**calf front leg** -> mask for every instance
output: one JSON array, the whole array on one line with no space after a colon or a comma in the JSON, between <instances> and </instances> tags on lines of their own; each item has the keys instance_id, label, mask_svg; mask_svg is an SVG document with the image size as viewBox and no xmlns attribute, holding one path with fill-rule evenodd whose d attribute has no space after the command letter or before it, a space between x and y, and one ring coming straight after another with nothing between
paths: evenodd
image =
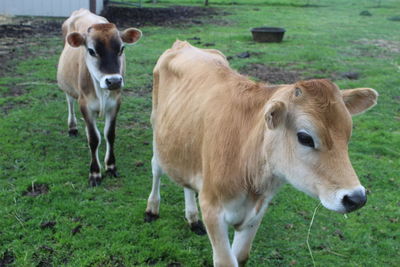
<instances>
[{"instance_id":1,"label":"calf front leg","mask_svg":"<svg viewBox=\"0 0 400 267\"><path fill-rule=\"evenodd\" d=\"M185 216L190 226L191 231L192 231L198 235L205 235L206 231L203 224L201 220L199 220L197 204L196 199L196 194L192 189L184 187L185 205Z\"/></svg>"},{"instance_id":2,"label":"calf front leg","mask_svg":"<svg viewBox=\"0 0 400 267\"><path fill-rule=\"evenodd\" d=\"M207 230L208 236L212 245L213 253L213 261L215 267L235 267L239 265L236 259L231 250L228 233L228 224L224 221L223 215L222 208L216 206L207 201L206 197L201 192L200 197L200 204L204 222Z\"/></svg>"},{"instance_id":3,"label":"calf front leg","mask_svg":"<svg viewBox=\"0 0 400 267\"><path fill-rule=\"evenodd\" d=\"M118 177L119 175L117 171L116 164L116 162L114 152L115 133L116 127L116 120L120 104L118 103L117 102L116 106L107 111L105 115L105 119L104 136L106 143L106 153L105 158L106 174L114 177Z\"/></svg>"},{"instance_id":4,"label":"calf front leg","mask_svg":"<svg viewBox=\"0 0 400 267\"><path fill-rule=\"evenodd\" d=\"M68 132L69 136L77 136L78 134L76 119L74 108L74 101L73 97L66 93L66 97L68 106Z\"/></svg>"},{"instance_id":5,"label":"calf front leg","mask_svg":"<svg viewBox=\"0 0 400 267\"><path fill-rule=\"evenodd\" d=\"M250 254L252 243L261 222L262 216L261 216L257 220L250 224L239 230L235 230L234 240L232 246L232 250L239 264L239 266L245 266Z\"/></svg>"},{"instance_id":6,"label":"calf front leg","mask_svg":"<svg viewBox=\"0 0 400 267\"><path fill-rule=\"evenodd\" d=\"M145 221L147 222L151 222L157 219L158 219L159 215L160 197L160 178L162 174L162 170L160 165L159 164L156 150L155 146L155 142L153 142L153 152L154 150L152 161L151 160L152 166L152 173L153 177L152 184L152 189L147 202L147 206L145 214Z\"/></svg>"},{"instance_id":7,"label":"calf front leg","mask_svg":"<svg viewBox=\"0 0 400 267\"><path fill-rule=\"evenodd\" d=\"M100 170L101 166L98 157L98 148L101 141L100 137L100 133L96 125L96 116L95 112L89 110L87 106L81 104L80 108L86 123L86 132L89 146L91 153L91 161L89 175L89 186L97 186L101 184L101 172Z\"/></svg>"}]
</instances>

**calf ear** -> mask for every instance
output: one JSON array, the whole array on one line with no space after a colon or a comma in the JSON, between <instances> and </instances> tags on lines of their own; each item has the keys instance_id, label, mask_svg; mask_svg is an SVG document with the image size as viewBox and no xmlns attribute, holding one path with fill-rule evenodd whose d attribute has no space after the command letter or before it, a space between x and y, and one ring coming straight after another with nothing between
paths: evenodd
<instances>
[{"instance_id":1,"label":"calf ear","mask_svg":"<svg viewBox=\"0 0 400 267\"><path fill-rule=\"evenodd\" d=\"M342 90L341 92L343 99L344 102L351 115L356 115L364 112L375 105L376 105L378 96L378 94L374 89L368 88L355 88L357 89L352 89Z\"/></svg>"},{"instance_id":2,"label":"calf ear","mask_svg":"<svg viewBox=\"0 0 400 267\"><path fill-rule=\"evenodd\" d=\"M78 47L84 44L85 42L85 37L81 34L77 32L71 32L67 37L67 42L73 47Z\"/></svg>"},{"instance_id":3,"label":"calf ear","mask_svg":"<svg viewBox=\"0 0 400 267\"><path fill-rule=\"evenodd\" d=\"M272 130L273 129L277 128L284 120L286 116L286 107L284 103L280 101L274 101L270 103L268 103L266 109L265 118L268 128Z\"/></svg>"},{"instance_id":4,"label":"calf ear","mask_svg":"<svg viewBox=\"0 0 400 267\"><path fill-rule=\"evenodd\" d=\"M141 38L142 34L142 33L139 29L133 28L129 28L125 30L121 33L121 38L124 43L132 44L136 42Z\"/></svg>"}]
</instances>

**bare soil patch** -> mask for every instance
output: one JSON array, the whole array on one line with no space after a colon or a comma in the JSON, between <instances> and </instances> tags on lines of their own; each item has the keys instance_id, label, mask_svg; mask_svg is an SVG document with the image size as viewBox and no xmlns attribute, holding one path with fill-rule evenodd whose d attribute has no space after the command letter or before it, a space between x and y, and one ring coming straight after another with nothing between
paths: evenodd
<instances>
[{"instance_id":1,"label":"bare soil patch","mask_svg":"<svg viewBox=\"0 0 400 267\"><path fill-rule=\"evenodd\" d=\"M272 84L289 84L294 83L301 80L320 79L329 79L333 81L340 79L358 79L360 73L351 71L342 73L327 73L320 71L316 71L311 74L307 72L299 70L287 69L283 67L278 67L270 66L259 63L250 63L244 67L239 70L242 74L250 76L255 78L260 81Z\"/></svg>"},{"instance_id":2,"label":"bare soil patch","mask_svg":"<svg viewBox=\"0 0 400 267\"><path fill-rule=\"evenodd\" d=\"M53 258L56 251L51 247L47 245L41 245L33 255L32 258L38 264L35 266L42 267L50 267L54 266L53 263Z\"/></svg>"},{"instance_id":3,"label":"bare soil patch","mask_svg":"<svg viewBox=\"0 0 400 267\"><path fill-rule=\"evenodd\" d=\"M25 86L16 84L10 84L10 89L8 91L0 93L0 96L3 97L13 97L22 95L26 93Z\"/></svg>"},{"instance_id":4,"label":"bare soil patch","mask_svg":"<svg viewBox=\"0 0 400 267\"><path fill-rule=\"evenodd\" d=\"M83 226L80 224L78 225L71 230L71 233L72 235L76 235L78 232L79 234Z\"/></svg>"},{"instance_id":5,"label":"bare soil patch","mask_svg":"<svg viewBox=\"0 0 400 267\"><path fill-rule=\"evenodd\" d=\"M8 115L10 112L11 111L16 108L26 107L29 106L30 102L29 104L28 101L20 101L16 102L14 101L10 101L1 105L0 106L0 110L4 115Z\"/></svg>"},{"instance_id":6,"label":"bare soil patch","mask_svg":"<svg viewBox=\"0 0 400 267\"><path fill-rule=\"evenodd\" d=\"M57 224L56 223L55 221L47 221L42 223L41 222L40 228L42 229L55 228L53 227Z\"/></svg>"},{"instance_id":7,"label":"bare soil patch","mask_svg":"<svg viewBox=\"0 0 400 267\"><path fill-rule=\"evenodd\" d=\"M0 266L3 267L13 266L13 263L15 259L15 255L11 252L7 250L6 250L3 255L0 256Z\"/></svg>"},{"instance_id":8,"label":"bare soil patch","mask_svg":"<svg viewBox=\"0 0 400 267\"><path fill-rule=\"evenodd\" d=\"M301 76L299 72L290 70L286 70L282 68L269 66L262 64L257 63L249 64L240 70L241 73L254 77L262 81L267 82L273 84L282 84L293 83L301 79Z\"/></svg>"},{"instance_id":9,"label":"bare soil patch","mask_svg":"<svg viewBox=\"0 0 400 267\"><path fill-rule=\"evenodd\" d=\"M353 42L357 44L368 46L374 46L380 49L382 53L375 53L370 55L370 56L381 57L391 56L392 53L400 53L400 42L382 39L361 39Z\"/></svg>"},{"instance_id":10,"label":"bare soil patch","mask_svg":"<svg viewBox=\"0 0 400 267\"><path fill-rule=\"evenodd\" d=\"M33 184L29 186L28 186L27 190L22 193L23 196L30 196L35 197L39 195L48 193L49 189L49 187L47 184L43 184L37 183L39 184Z\"/></svg>"},{"instance_id":11,"label":"bare soil patch","mask_svg":"<svg viewBox=\"0 0 400 267\"><path fill-rule=\"evenodd\" d=\"M0 77L8 75L13 71L15 62L19 60L44 54L54 53L54 49L49 49L47 42L48 38L52 37L61 36L61 25L64 19L49 19L33 17L0 17L0 63ZM39 52L30 50L34 46L41 46L42 48Z\"/></svg>"},{"instance_id":12,"label":"bare soil patch","mask_svg":"<svg viewBox=\"0 0 400 267\"><path fill-rule=\"evenodd\" d=\"M202 17L214 18L215 15L226 15L226 13L219 12L217 9L213 8L186 6L176 6L165 8L131 8L115 6L108 6L103 10L102 15L115 24L122 27L151 25L164 26L176 26L196 24L203 24Z\"/></svg>"}]
</instances>

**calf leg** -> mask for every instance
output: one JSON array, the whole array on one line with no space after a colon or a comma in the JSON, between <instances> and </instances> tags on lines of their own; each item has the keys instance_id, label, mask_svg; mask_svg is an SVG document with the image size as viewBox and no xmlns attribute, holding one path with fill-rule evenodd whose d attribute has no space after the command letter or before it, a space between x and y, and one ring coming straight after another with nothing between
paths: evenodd
<instances>
[{"instance_id":1,"label":"calf leg","mask_svg":"<svg viewBox=\"0 0 400 267\"><path fill-rule=\"evenodd\" d=\"M231 250L230 245L228 233L228 224L224 221L223 214L221 208L213 206L207 201L204 198L201 193L200 198L200 204L204 222L207 230L208 236L212 245L213 253L213 262L215 267L225 267L238 266L238 263L236 259Z\"/></svg>"},{"instance_id":2,"label":"calf leg","mask_svg":"<svg viewBox=\"0 0 400 267\"><path fill-rule=\"evenodd\" d=\"M245 266L249 256L253 240L261 222L262 216L260 216L260 218L255 222L238 231L235 231L234 240L232 246L232 250L239 264L239 266Z\"/></svg>"},{"instance_id":3,"label":"calf leg","mask_svg":"<svg viewBox=\"0 0 400 267\"><path fill-rule=\"evenodd\" d=\"M191 230L195 233L199 235L203 235L206 234L206 231L203 224L201 220L199 220L198 213L198 211L195 192L191 189L185 187L184 189L185 203L185 216L187 220L189 223Z\"/></svg>"},{"instance_id":4,"label":"calf leg","mask_svg":"<svg viewBox=\"0 0 400 267\"><path fill-rule=\"evenodd\" d=\"M85 120L86 126L86 132L88 140L90 151L91 149L91 160L89 176L89 185L94 186L100 185L101 181L101 174L100 170L101 166L98 157L98 148L101 141L100 137L100 133L96 126L95 113L89 110L86 105L81 105L81 111Z\"/></svg>"},{"instance_id":5,"label":"calf leg","mask_svg":"<svg viewBox=\"0 0 400 267\"><path fill-rule=\"evenodd\" d=\"M117 115L119 108L119 104L117 104L116 107L106 112L105 117L104 137L106 142L106 154L105 158L106 174L110 175L114 177L118 177L119 175L115 164L114 145L115 137L116 121Z\"/></svg>"},{"instance_id":6,"label":"calf leg","mask_svg":"<svg viewBox=\"0 0 400 267\"><path fill-rule=\"evenodd\" d=\"M69 136L77 136L78 134L77 126L76 122L76 118L74 108L74 99L70 95L66 93L66 97L68 106L68 132Z\"/></svg>"},{"instance_id":7,"label":"calf leg","mask_svg":"<svg viewBox=\"0 0 400 267\"><path fill-rule=\"evenodd\" d=\"M145 220L146 222L150 222L155 220L158 219L159 215L160 195L160 178L162 174L162 171L160 166L159 165L156 153L154 153L152 160L152 173L153 177L152 186L152 190L150 194L147 202L147 206L145 216Z\"/></svg>"}]
</instances>

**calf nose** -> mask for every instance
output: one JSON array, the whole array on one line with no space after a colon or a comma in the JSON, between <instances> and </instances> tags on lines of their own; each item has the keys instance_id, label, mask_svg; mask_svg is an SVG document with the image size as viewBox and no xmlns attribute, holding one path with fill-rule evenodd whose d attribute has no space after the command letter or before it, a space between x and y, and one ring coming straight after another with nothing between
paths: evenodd
<instances>
[{"instance_id":1,"label":"calf nose","mask_svg":"<svg viewBox=\"0 0 400 267\"><path fill-rule=\"evenodd\" d=\"M346 212L351 212L360 208L365 205L366 201L367 201L367 197L364 191L356 191L352 193L345 195L342 200L342 204L343 204L346 210Z\"/></svg>"},{"instance_id":2,"label":"calf nose","mask_svg":"<svg viewBox=\"0 0 400 267\"><path fill-rule=\"evenodd\" d=\"M121 88L122 81L122 77L110 77L105 79L105 84L106 82L107 87L109 90L113 90Z\"/></svg>"}]
</instances>

